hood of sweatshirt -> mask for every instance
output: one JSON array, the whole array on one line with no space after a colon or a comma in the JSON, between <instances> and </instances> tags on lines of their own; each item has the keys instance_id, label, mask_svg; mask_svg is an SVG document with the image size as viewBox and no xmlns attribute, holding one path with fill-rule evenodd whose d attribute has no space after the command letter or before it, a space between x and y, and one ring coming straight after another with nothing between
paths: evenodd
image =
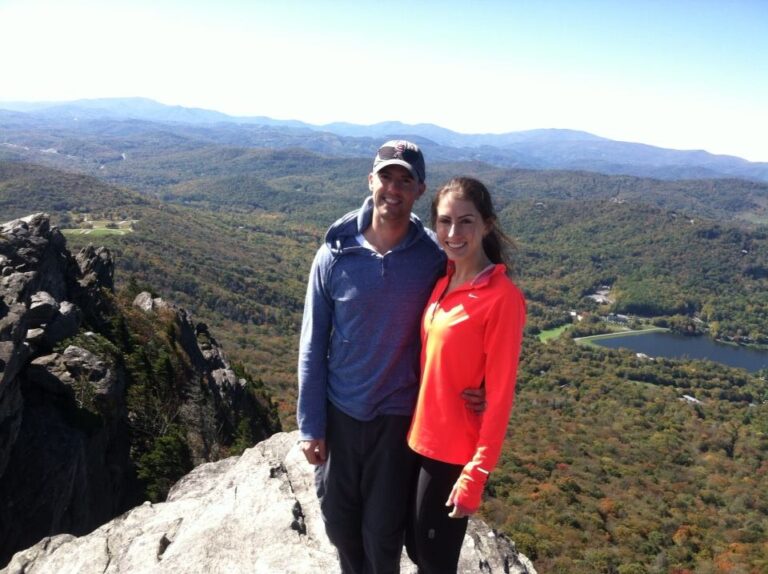
<instances>
[{"instance_id":1,"label":"hood of sweatshirt","mask_svg":"<svg viewBox=\"0 0 768 574\"><path fill-rule=\"evenodd\" d=\"M356 237L371 225L373 213L373 198L368 196L360 209L347 213L332 224L326 233L325 241L332 254L336 257L347 251L364 248L357 242ZM415 214L411 213L409 230L404 240L395 249L403 249L424 238L429 238L432 234L430 230L426 229L421 221Z\"/></svg>"}]
</instances>

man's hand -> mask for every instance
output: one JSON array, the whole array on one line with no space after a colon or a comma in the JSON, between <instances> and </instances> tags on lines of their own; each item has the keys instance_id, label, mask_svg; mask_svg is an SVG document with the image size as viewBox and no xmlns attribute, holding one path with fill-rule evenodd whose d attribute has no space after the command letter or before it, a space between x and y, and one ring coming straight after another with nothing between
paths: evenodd
<instances>
[{"instance_id":1,"label":"man's hand","mask_svg":"<svg viewBox=\"0 0 768 574\"><path fill-rule=\"evenodd\" d=\"M325 439L315 439L311 440L300 441L300 448L309 463L313 465L319 465L324 463L326 459L326 446Z\"/></svg>"},{"instance_id":2,"label":"man's hand","mask_svg":"<svg viewBox=\"0 0 768 574\"><path fill-rule=\"evenodd\" d=\"M467 388L462 391L462 398L465 402L467 408L475 414L480 415L486 410L487 404L485 397L485 388L484 385L479 388Z\"/></svg>"}]
</instances>

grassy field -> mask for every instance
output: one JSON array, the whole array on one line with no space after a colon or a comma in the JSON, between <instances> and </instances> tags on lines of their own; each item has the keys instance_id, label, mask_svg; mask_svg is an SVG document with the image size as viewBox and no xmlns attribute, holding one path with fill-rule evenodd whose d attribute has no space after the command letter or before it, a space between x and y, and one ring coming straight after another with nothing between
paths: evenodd
<instances>
[{"instance_id":1,"label":"grassy field","mask_svg":"<svg viewBox=\"0 0 768 574\"><path fill-rule=\"evenodd\" d=\"M97 237L112 235L124 235L131 232L130 230L103 228L96 228L92 229L61 229L62 233L66 236L77 235L87 235Z\"/></svg>"},{"instance_id":2,"label":"grassy field","mask_svg":"<svg viewBox=\"0 0 768 574\"><path fill-rule=\"evenodd\" d=\"M635 330L625 330L608 333L577 338L573 339L578 343L587 344L592 344L592 341L632 335L639 335L651 332L660 332L669 331L669 329L660 327L649 326L647 327Z\"/></svg>"},{"instance_id":3,"label":"grassy field","mask_svg":"<svg viewBox=\"0 0 768 574\"><path fill-rule=\"evenodd\" d=\"M128 220L116 222L109 220L90 220L80 224L81 227L60 229L65 236L80 235L87 235L96 237L100 237L110 235L125 235L133 232L133 225L138 220Z\"/></svg>"},{"instance_id":4,"label":"grassy field","mask_svg":"<svg viewBox=\"0 0 768 574\"><path fill-rule=\"evenodd\" d=\"M569 329L572 325L569 324L546 330L540 332L538 336L539 340L543 342L558 338L562 333Z\"/></svg>"}]
</instances>

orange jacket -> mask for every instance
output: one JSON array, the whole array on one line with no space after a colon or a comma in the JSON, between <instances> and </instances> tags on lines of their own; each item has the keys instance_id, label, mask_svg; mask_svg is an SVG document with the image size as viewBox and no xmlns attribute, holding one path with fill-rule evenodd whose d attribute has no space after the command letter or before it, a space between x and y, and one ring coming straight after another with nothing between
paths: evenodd
<instances>
[{"instance_id":1,"label":"orange jacket","mask_svg":"<svg viewBox=\"0 0 768 574\"><path fill-rule=\"evenodd\" d=\"M497 264L488 272L482 273L474 280L444 295L453 271L451 264L447 275L439 280L431 295L422 319L421 383L419 396L408 439L409 447L427 457L453 464L466 465L458 484L461 505L474 510L479 506L483 487L488 474L496 465L505 435L514 398L515 383L525 317L525 303L522 293L507 276L505 265ZM467 387L480 387L484 382L488 409L480 416L467 409L460 393Z\"/></svg>"}]
</instances>

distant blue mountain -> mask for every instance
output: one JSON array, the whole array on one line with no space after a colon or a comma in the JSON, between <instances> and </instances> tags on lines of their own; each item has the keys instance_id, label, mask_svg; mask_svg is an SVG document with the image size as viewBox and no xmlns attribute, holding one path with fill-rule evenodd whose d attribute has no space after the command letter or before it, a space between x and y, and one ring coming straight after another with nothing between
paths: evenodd
<instances>
[{"instance_id":1,"label":"distant blue mountain","mask_svg":"<svg viewBox=\"0 0 768 574\"><path fill-rule=\"evenodd\" d=\"M463 134L432 124L423 124L409 125L392 121L365 126L346 123L334 123L317 126L321 129L340 135L356 137L385 137L393 135L409 136L416 135L427 138L441 145L456 147L479 147L483 146L504 147L520 143L532 142L595 141L611 141L582 131L562 129L542 129L522 131L499 134Z\"/></svg>"},{"instance_id":2,"label":"distant blue mountain","mask_svg":"<svg viewBox=\"0 0 768 574\"><path fill-rule=\"evenodd\" d=\"M212 110L165 105L150 99L137 97L133 98L119 98L85 99L66 102L0 102L0 109L30 113L36 116L54 119L90 120L99 119L133 119L146 121L197 124L236 123L246 123L295 127L308 127L308 125L298 121L284 121L263 117L236 117Z\"/></svg>"},{"instance_id":3,"label":"distant blue mountain","mask_svg":"<svg viewBox=\"0 0 768 574\"><path fill-rule=\"evenodd\" d=\"M391 121L366 126L339 122L322 125L314 125L294 120L278 120L261 116L238 117L211 110L165 105L146 98L109 98L58 102L0 102L0 118L19 118L1 110L9 110L39 119L57 121L134 120L192 126L205 126L208 131L218 129L231 145L274 147L299 146L330 155L368 155L377 142L391 138L410 138L424 146L433 161L481 161L502 167L541 169L579 170L611 174L623 174L666 179L716 178L740 178L768 182L768 163L755 163L733 156L717 155L701 150L673 150L638 143L615 141L581 131L562 129L540 129L497 134L463 134L432 124L407 124ZM270 128L268 136L262 131L257 134L248 126L264 126ZM329 140L329 133L338 137Z\"/></svg>"}]
</instances>

